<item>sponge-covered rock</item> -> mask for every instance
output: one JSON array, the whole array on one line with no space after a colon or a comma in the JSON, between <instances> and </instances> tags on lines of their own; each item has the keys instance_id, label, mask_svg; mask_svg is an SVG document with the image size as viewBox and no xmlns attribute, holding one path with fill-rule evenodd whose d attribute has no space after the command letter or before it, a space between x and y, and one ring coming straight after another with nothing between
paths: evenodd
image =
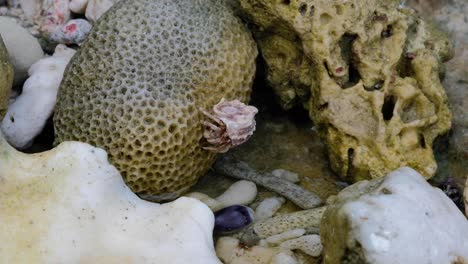
<instances>
[{"instance_id":1,"label":"sponge-covered rock","mask_svg":"<svg viewBox=\"0 0 468 264\"><path fill-rule=\"evenodd\" d=\"M415 15L414 11L401 5L399 0L285 0L281 1L263 0L240 0L243 9L256 26L258 44L268 67L267 78L285 109L298 104L306 108L320 135L327 144L331 166L335 172L351 181L379 177L402 166L411 166L426 177L433 176L437 168L432 149L432 144L436 137L448 131L451 125L451 114L440 76L444 72L442 63L453 56L452 45L444 34L435 29L427 22Z\"/></svg>"},{"instance_id":2,"label":"sponge-covered rock","mask_svg":"<svg viewBox=\"0 0 468 264\"><path fill-rule=\"evenodd\" d=\"M97 21L88 39L74 57L67 69L59 91L54 122L58 142L69 140L83 141L107 150L114 165L120 170L129 186L137 193L150 196L154 199L172 199L194 184L199 177L208 170L214 160L215 155L202 149L203 130L202 123L204 118L199 109L209 110L224 97L228 100L238 99L244 102L248 101L255 69L256 46L246 28L221 1L203 0L160 1L142 0L124 0L115 5Z\"/></svg>"},{"instance_id":3,"label":"sponge-covered rock","mask_svg":"<svg viewBox=\"0 0 468 264\"><path fill-rule=\"evenodd\" d=\"M2 119L6 112L8 104L9 97L12 85L13 79L13 68L9 61L9 57L1 36L0 37L0 120Z\"/></svg>"}]
</instances>

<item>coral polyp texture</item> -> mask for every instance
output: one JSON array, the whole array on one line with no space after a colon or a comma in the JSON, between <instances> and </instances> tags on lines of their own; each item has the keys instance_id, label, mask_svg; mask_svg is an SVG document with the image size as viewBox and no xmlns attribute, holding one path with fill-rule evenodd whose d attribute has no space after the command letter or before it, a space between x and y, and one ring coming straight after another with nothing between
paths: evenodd
<instances>
[{"instance_id":1,"label":"coral polyp texture","mask_svg":"<svg viewBox=\"0 0 468 264\"><path fill-rule=\"evenodd\" d=\"M198 178L208 170L216 155L202 148L204 115L200 110L208 111L223 98L230 100L237 99L245 103L249 100L255 68L256 46L248 30L222 1L201 0L161 1L140 0L134 1L124 0L116 4L96 22L90 35L72 60L66 71L58 95L54 124L58 142L69 140L78 140L106 149L112 162L119 170L132 190L146 197L158 200L175 198L195 183Z\"/></svg>"},{"instance_id":2,"label":"coral polyp texture","mask_svg":"<svg viewBox=\"0 0 468 264\"><path fill-rule=\"evenodd\" d=\"M10 93L13 82L13 67L9 61L9 57L1 36L0 37L0 121L6 113Z\"/></svg>"},{"instance_id":3,"label":"coral polyp texture","mask_svg":"<svg viewBox=\"0 0 468 264\"><path fill-rule=\"evenodd\" d=\"M451 113L448 107L447 98L439 76L444 72L442 63L453 56L452 47L446 36L415 15L414 11L403 6L397 0L296 0L280 1L262 0L240 0L244 12L252 20L261 52L268 68L267 78L285 109L301 104L307 109L321 136L327 143L332 169L347 180L358 180L381 176L401 166L411 166L428 178L435 174L437 167L431 148L436 137L447 132L451 125Z\"/></svg>"}]
</instances>

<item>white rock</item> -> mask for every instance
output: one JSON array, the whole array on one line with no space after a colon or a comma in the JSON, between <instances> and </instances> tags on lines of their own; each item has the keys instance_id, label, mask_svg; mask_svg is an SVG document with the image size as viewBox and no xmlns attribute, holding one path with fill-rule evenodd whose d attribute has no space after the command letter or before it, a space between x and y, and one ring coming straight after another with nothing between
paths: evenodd
<instances>
[{"instance_id":1,"label":"white rock","mask_svg":"<svg viewBox=\"0 0 468 264\"><path fill-rule=\"evenodd\" d=\"M292 252L288 251L286 252L281 252L274 256L271 262L271 264L299 264Z\"/></svg>"},{"instance_id":2,"label":"white rock","mask_svg":"<svg viewBox=\"0 0 468 264\"><path fill-rule=\"evenodd\" d=\"M377 264L398 263L436 263L440 264L463 263L468 263L468 221L452 201L439 189L429 185L423 177L411 168L403 167L389 174L383 178L361 183L347 187L338 196L334 204L330 205L322 218L320 231L324 248L324 263L338 263L343 256L344 252L354 252L356 256L362 256L359 263L373 263Z\"/></svg>"},{"instance_id":3,"label":"white rock","mask_svg":"<svg viewBox=\"0 0 468 264\"><path fill-rule=\"evenodd\" d=\"M79 14L83 14L85 13L88 2L88 0L71 0L69 4L69 7L72 12Z\"/></svg>"},{"instance_id":4,"label":"white rock","mask_svg":"<svg viewBox=\"0 0 468 264\"><path fill-rule=\"evenodd\" d=\"M299 175L298 174L287 170L281 169L277 169L270 172L275 176L291 182L296 183L300 181Z\"/></svg>"},{"instance_id":5,"label":"white rock","mask_svg":"<svg viewBox=\"0 0 468 264\"><path fill-rule=\"evenodd\" d=\"M0 16L0 33L3 39L9 54L11 62L14 67L14 73L15 77L14 81L14 85L18 85L28 77L28 70L32 64L41 59L44 55L43 51L37 39L32 36L26 29L22 27L12 18Z\"/></svg>"},{"instance_id":6,"label":"white rock","mask_svg":"<svg viewBox=\"0 0 468 264\"><path fill-rule=\"evenodd\" d=\"M227 207L233 205L247 205L253 202L257 195L257 188L254 182L244 180L240 180L231 185L225 192L216 198L217 201L221 203L223 207Z\"/></svg>"},{"instance_id":7,"label":"white rock","mask_svg":"<svg viewBox=\"0 0 468 264\"><path fill-rule=\"evenodd\" d=\"M51 33L50 31L49 40L55 43L68 44L76 44L80 45L87 37L92 28L91 24L87 20L83 19L71 19L67 23L57 26Z\"/></svg>"},{"instance_id":8,"label":"white rock","mask_svg":"<svg viewBox=\"0 0 468 264\"><path fill-rule=\"evenodd\" d=\"M1 124L1 129L9 143L16 147L21 149L29 146L33 140L42 130L47 120L52 113L55 105L58 88L63 76L64 70L75 51L63 45L58 45L53 56L41 59L30 67L29 72L30 76L24 85L22 94L9 106L8 111Z\"/></svg>"},{"instance_id":9,"label":"white rock","mask_svg":"<svg viewBox=\"0 0 468 264\"><path fill-rule=\"evenodd\" d=\"M267 198L262 201L257 207L255 210L255 218L257 221L262 220L269 218L271 218L281 207L285 202L286 200L282 197L270 197L272 198Z\"/></svg>"},{"instance_id":10,"label":"white rock","mask_svg":"<svg viewBox=\"0 0 468 264\"><path fill-rule=\"evenodd\" d=\"M271 236L266 238L266 241L270 244L276 245L288 240L300 237L304 235L306 231L305 229L293 229L295 230L291 230L275 235Z\"/></svg>"},{"instance_id":11,"label":"white rock","mask_svg":"<svg viewBox=\"0 0 468 264\"><path fill-rule=\"evenodd\" d=\"M315 257L317 257L322 253L323 247L320 241L320 236L318 235L312 234L314 235L308 235L293 239L283 242L279 245L280 248L284 248L292 250L299 250L308 255Z\"/></svg>"},{"instance_id":12,"label":"white rock","mask_svg":"<svg viewBox=\"0 0 468 264\"><path fill-rule=\"evenodd\" d=\"M214 217L208 207L195 199L181 198L171 203L163 204L156 204L139 199L125 184L117 170L107 162L107 154L102 150L79 142L65 142L50 151L34 155L20 153L7 144L0 134L0 259L2 263L172 263L220 264L214 252L212 236Z\"/></svg>"},{"instance_id":13,"label":"white rock","mask_svg":"<svg viewBox=\"0 0 468 264\"><path fill-rule=\"evenodd\" d=\"M100 18L103 14L117 2L117 0L89 0L87 6L86 10L85 15L87 19L94 22L95 21Z\"/></svg>"}]
</instances>

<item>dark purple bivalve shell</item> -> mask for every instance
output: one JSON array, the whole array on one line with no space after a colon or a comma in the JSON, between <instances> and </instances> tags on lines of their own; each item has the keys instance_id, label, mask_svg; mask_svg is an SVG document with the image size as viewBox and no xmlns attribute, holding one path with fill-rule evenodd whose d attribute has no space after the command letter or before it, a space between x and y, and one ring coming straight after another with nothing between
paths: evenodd
<instances>
[{"instance_id":1,"label":"dark purple bivalve shell","mask_svg":"<svg viewBox=\"0 0 468 264\"><path fill-rule=\"evenodd\" d=\"M234 232L243 228L247 226L254 221L254 217L253 210L246 206L238 205L234 205L222 209L214 213L215 217L215 221L214 232L217 233L227 233Z\"/></svg>"}]
</instances>

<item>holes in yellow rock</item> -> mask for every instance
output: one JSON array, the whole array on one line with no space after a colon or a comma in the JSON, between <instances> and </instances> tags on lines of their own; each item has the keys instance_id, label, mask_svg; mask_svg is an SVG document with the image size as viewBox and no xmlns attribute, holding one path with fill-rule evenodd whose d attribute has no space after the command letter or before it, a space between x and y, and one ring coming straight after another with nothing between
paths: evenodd
<instances>
[{"instance_id":1,"label":"holes in yellow rock","mask_svg":"<svg viewBox=\"0 0 468 264\"><path fill-rule=\"evenodd\" d=\"M384 101L381 112L382 112L383 118L384 120L388 121L392 119L395 106L396 102L396 98L394 96L390 95L391 96L385 96Z\"/></svg>"},{"instance_id":2,"label":"holes in yellow rock","mask_svg":"<svg viewBox=\"0 0 468 264\"><path fill-rule=\"evenodd\" d=\"M292 2L289 0L281 0L281 3L285 5L288 5Z\"/></svg>"},{"instance_id":3,"label":"holes in yellow rock","mask_svg":"<svg viewBox=\"0 0 468 264\"><path fill-rule=\"evenodd\" d=\"M344 7L340 5L336 5L335 7L334 5L336 12L337 15L342 15L344 12Z\"/></svg>"},{"instance_id":4,"label":"holes in yellow rock","mask_svg":"<svg viewBox=\"0 0 468 264\"><path fill-rule=\"evenodd\" d=\"M353 171L352 173L353 167L354 154L354 150L353 148L349 148L347 152L348 158L348 166L347 175L349 178L352 174L353 176Z\"/></svg>"},{"instance_id":5,"label":"holes in yellow rock","mask_svg":"<svg viewBox=\"0 0 468 264\"><path fill-rule=\"evenodd\" d=\"M299 6L299 10L298 8L299 13L303 16L307 13L307 4L303 3Z\"/></svg>"},{"instance_id":6,"label":"holes in yellow rock","mask_svg":"<svg viewBox=\"0 0 468 264\"><path fill-rule=\"evenodd\" d=\"M379 80L381 81L378 81L373 85L369 87L364 86L364 88L368 91L381 90L384 85L385 81L383 80Z\"/></svg>"},{"instance_id":7,"label":"holes in yellow rock","mask_svg":"<svg viewBox=\"0 0 468 264\"><path fill-rule=\"evenodd\" d=\"M392 36L393 34L393 27L392 25L388 25L384 31L382 31L381 36L383 38L388 38Z\"/></svg>"},{"instance_id":8,"label":"holes in yellow rock","mask_svg":"<svg viewBox=\"0 0 468 264\"><path fill-rule=\"evenodd\" d=\"M353 44L355 40L359 37L355 34L345 33L341 38L339 42L339 46L341 51L341 56L347 65L349 65L347 80L341 80L341 88L347 88L352 87L359 82L361 78L360 74L358 70L355 66L353 48Z\"/></svg>"},{"instance_id":9,"label":"holes in yellow rock","mask_svg":"<svg viewBox=\"0 0 468 264\"><path fill-rule=\"evenodd\" d=\"M327 24L332 21L332 17L331 15L327 13L324 13L320 15L320 20L321 24Z\"/></svg>"},{"instance_id":10,"label":"holes in yellow rock","mask_svg":"<svg viewBox=\"0 0 468 264\"><path fill-rule=\"evenodd\" d=\"M425 138L423 134L418 134L418 142L419 144L422 148L426 148L426 143Z\"/></svg>"}]
</instances>

